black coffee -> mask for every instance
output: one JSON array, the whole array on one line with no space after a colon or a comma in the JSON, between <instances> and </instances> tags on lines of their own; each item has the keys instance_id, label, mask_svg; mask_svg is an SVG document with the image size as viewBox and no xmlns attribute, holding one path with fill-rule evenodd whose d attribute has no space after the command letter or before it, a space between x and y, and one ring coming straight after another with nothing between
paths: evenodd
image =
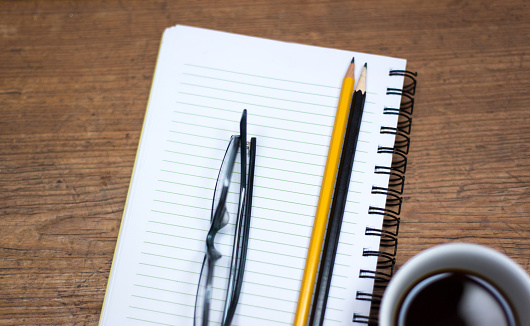
<instances>
[{"instance_id":1,"label":"black coffee","mask_svg":"<svg viewBox=\"0 0 530 326\"><path fill-rule=\"evenodd\" d=\"M395 325L402 326L511 326L517 325L508 303L499 291L490 284L479 278L471 275L458 272L445 272L428 277L417 283L406 296L401 304Z\"/></svg>"}]
</instances>

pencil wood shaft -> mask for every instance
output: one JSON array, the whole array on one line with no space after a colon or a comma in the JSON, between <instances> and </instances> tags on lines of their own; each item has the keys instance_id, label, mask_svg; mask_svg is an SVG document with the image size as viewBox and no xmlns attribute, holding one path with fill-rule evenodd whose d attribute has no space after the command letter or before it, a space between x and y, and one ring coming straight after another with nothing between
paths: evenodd
<instances>
[{"instance_id":1,"label":"pencil wood shaft","mask_svg":"<svg viewBox=\"0 0 530 326\"><path fill-rule=\"evenodd\" d=\"M325 168L318 202L303 276L294 322L293 326L306 326L308 319L311 301L319 263L326 227L327 220L337 173L341 149L344 137L354 84L354 63L353 59L350 65L343 80L340 96L333 129Z\"/></svg>"}]
</instances>

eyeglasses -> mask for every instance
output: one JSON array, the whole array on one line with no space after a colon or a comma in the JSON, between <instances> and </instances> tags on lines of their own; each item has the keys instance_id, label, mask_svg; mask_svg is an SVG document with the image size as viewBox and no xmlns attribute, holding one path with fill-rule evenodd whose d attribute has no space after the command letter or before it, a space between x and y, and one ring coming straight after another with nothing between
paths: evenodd
<instances>
[{"instance_id":1,"label":"eyeglasses","mask_svg":"<svg viewBox=\"0 0 530 326\"><path fill-rule=\"evenodd\" d=\"M249 143L247 143L246 123L247 113L244 109L240 122L240 134L231 136L230 140L219 171L213 198L210 227L206 239L206 251L201 270L195 303L194 320L194 326L206 326L210 323L223 326L227 326L231 324L240 295L245 265L249 234L256 147L256 138L252 137ZM238 174L234 170L238 153L240 157L240 176L239 199L235 223L229 224L230 215L227 209L227 199L232 178ZM218 248L231 246L231 256L227 256L223 264L217 264L223 256ZM249 163L247 168L247 148L248 146Z\"/></svg>"}]
</instances>

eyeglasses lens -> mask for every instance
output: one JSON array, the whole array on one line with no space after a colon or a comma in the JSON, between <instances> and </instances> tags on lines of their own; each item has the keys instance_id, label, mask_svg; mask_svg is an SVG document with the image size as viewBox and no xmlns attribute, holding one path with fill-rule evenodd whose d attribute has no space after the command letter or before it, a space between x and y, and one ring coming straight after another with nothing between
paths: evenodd
<instances>
[{"instance_id":1,"label":"eyeglasses lens","mask_svg":"<svg viewBox=\"0 0 530 326\"><path fill-rule=\"evenodd\" d=\"M238 208L239 194L239 174L234 167L239 147L239 136L231 137L225 156L221 165L214 195L212 210L212 226L219 229L215 236L214 247L221 254L221 258L205 256L201 271L197 293L194 321L194 326L223 325L225 306L230 301L229 288L230 270L234 240L236 232L234 223ZM235 182L230 182L231 178Z\"/></svg>"}]
</instances>

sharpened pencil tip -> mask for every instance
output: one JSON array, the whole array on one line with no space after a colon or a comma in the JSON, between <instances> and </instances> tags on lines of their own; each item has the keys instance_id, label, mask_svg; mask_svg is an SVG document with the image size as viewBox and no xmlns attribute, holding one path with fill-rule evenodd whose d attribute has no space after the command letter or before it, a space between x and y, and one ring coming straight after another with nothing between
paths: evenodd
<instances>
[{"instance_id":1,"label":"sharpened pencil tip","mask_svg":"<svg viewBox=\"0 0 530 326\"><path fill-rule=\"evenodd\" d=\"M364 93L366 92L366 83L367 67L367 63L365 63L361 72L357 85L354 92L361 91Z\"/></svg>"},{"instance_id":2,"label":"sharpened pencil tip","mask_svg":"<svg viewBox=\"0 0 530 326\"><path fill-rule=\"evenodd\" d=\"M366 64L365 62L364 67L367 68L367 63Z\"/></svg>"},{"instance_id":3,"label":"sharpened pencil tip","mask_svg":"<svg viewBox=\"0 0 530 326\"><path fill-rule=\"evenodd\" d=\"M349 65L345 75L345 78L354 78L354 73L355 67L354 58L352 58L350 65Z\"/></svg>"}]
</instances>

